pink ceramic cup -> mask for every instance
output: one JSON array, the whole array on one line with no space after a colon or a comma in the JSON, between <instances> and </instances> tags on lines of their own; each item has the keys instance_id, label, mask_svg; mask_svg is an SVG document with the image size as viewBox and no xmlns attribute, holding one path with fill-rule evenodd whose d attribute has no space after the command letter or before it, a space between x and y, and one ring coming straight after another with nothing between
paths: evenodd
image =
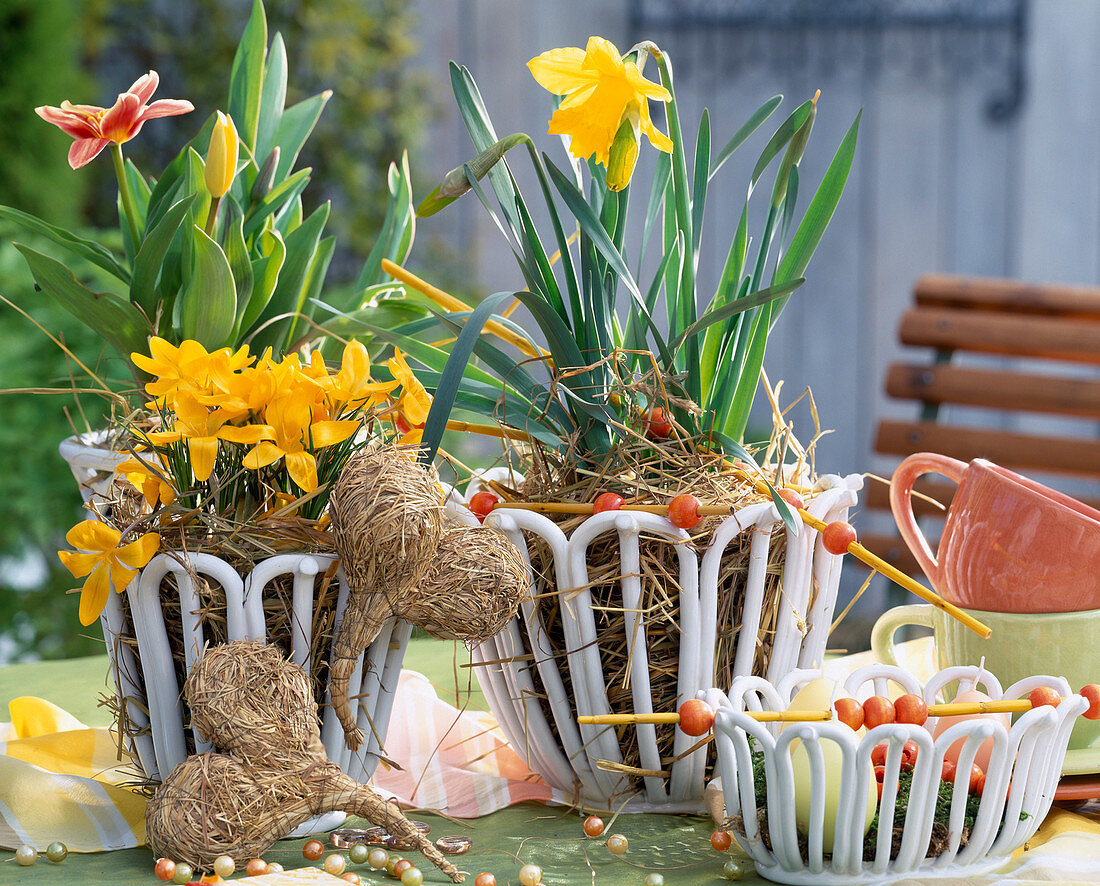
<instances>
[{"instance_id":1,"label":"pink ceramic cup","mask_svg":"<svg viewBox=\"0 0 1100 886\"><path fill-rule=\"evenodd\" d=\"M985 611L1027 613L1067 612L1100 609L1100 513L1076 500L981 458L966 463L935 453L915 453L904 460L893 474L890 492L891 509L899 531L938 593L958 606ZM912 486L921 475L932 472L942 474L960 485L951 504L936 555L916 524L911 503Z\"/></svg>"}]
</instances>

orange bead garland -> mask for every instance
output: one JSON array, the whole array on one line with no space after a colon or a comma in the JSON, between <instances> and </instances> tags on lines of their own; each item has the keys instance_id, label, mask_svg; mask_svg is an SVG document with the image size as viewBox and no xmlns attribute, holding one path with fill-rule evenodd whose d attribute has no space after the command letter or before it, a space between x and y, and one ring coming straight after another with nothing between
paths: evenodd
<instances>
[{"instance_id":1,"label":"orange bead garland","mask_svg":"<svg viewBox=\"0 0 1100 886\"><path fill-rule=\"evenodd\" d=\"M485 517L490 513L501 499L493 493L486 491L481 491L474 494L470 499L467 505L468 509L478 518L480 522L484 522Z\"/></svg>"},{"instance_id":2,"label":"orange bead garland","mask_svg":"<svg viewBox=\"0 0 1100 886\"><path fill-rule=\"evenodd\" d=\"M1086 698L1090 704L1089 708L1081 715L1086 718L1092 720L1100 719L1100 685L1094 684L1088 684L1081 689L1079 694Z\"/></svg>"},{"instance_id":3,"label":"orange bead garland","mask_svg":"<svg viewBox=\"0 0 1100 886\"><path fill-rule=\"evenodd\" d=\"M834 521L826 525L821 534L823 545L828 552L838 556L847 552L850 544L856 542L857 536L854 528L849 523L842 521Z\"/></svg>"}]
</instances>

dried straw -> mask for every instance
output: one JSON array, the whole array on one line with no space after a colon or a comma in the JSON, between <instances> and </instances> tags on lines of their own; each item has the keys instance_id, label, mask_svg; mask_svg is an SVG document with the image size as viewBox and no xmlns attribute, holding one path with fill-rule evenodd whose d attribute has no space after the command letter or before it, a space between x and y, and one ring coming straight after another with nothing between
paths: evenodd
<instances>
[{"instance_id":1,"label":"dried straw","mask_svg":"<svg viewBox=\"0 0 1100 886\"><path fill-rule=\"evenodd\" d=\"M337 810L358 815L413 844L456 883L465 878L404 816L396 805L344 775L337 765L325 759L308 677L300 667L285 660L279 650L261 641L240 641L209 649L195 666L185 688L198 732L211 738L219 752L190 756L170 773L147 805L146 823L149 846L155 854L183 861L200 870L210 871L217 856L230 855L239 865L264 852L291 829L314 816Z\"/></svg>"},{"instance_id":2,"label":"dried straw","mask_svg":"<svg viewBox=\"0 0 1100 886\"><path fill-rule=\"evenodd\" d=\"M409 451L390 446L359 451L344 467L330 496L330 514L336 545L350 589L346 608L333 646L331 664L331 702L345 730L345 742L354 750L363 742L362 732L357 728L348 695L348 684L358 658L395 612L398 599L423 578L442 533L443 521L442 491L434 469L420 465Z\"/></svg>"},{"instance_id":3,"label":"dried straw","mask_svg":"<svg viewBox=\"0 0 1100 886\"><path fill-rule=\"evenodd\" d=\"M447 640L458 640L477 645L502 630L516 613L520 602L529 590L526 562L517 548L505 535L490 528L452 523L445 529L423 582L396 608L398 615L436 637Z\"/></svg>"}]
</instances>

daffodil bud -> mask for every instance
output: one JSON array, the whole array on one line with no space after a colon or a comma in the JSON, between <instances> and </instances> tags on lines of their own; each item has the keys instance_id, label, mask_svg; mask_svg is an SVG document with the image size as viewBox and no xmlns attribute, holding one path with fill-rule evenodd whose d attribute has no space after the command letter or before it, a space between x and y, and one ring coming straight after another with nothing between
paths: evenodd
<instances>
[{"instance_id":1,"label":"daffodil bud","mask_svg":"<svg viewBox=\"0 0 1100 886\"><path fill-rule=\"evenodd\" d=\"M231 117L217 110L217 119L214 125L205 167L205 182L213 198L221 198L229 189L235 176L238 157L238 136Z\"/></svg>"},{"instance_id":2,"label":"daffodil bud","mask_svg":"<svg viewBox=\"0 0 1100 886\"><path fill-rule=\"evenodd\" d=\"M606 169L606 178L607 186L610 191L620 191L629 184L635 168L639 151L639 136L637 128L627 111L621 122L610 147Z\"/></svg>"}]
</instances>

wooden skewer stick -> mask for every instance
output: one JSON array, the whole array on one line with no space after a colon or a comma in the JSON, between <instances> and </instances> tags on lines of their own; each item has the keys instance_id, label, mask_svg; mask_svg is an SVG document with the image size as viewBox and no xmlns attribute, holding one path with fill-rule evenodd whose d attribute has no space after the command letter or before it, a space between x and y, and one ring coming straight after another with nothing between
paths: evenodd
<instances>
[{"instance_id":1,"label":"wooden skewer stick","mask_svg":"<svg viewBox=\"0 0 1100 886\"><path fill-rule=\"evenodd\" d=\"M986 713L1014 713L1027 711L1033 708L1032 702L1028 698L1005 700L993 700L986 702L966 702L928 705L928 715L937 717Z\"/></svg>"},{"instance_id":2,"label":"wooden skewer stick","mask_svg":"<svg viewBox=\"0 0 1100 886\"><path fill-rule=\"evenodd\" d=\"M856 540L847 545L847 551L867 565L886 576L897 584L940 609L983 638L988 639L993 631L986 625L869 551ZM806 524L819 531L823 531L827 524L811 515L803 509L799 508L799 512Z\"/></svg>"},{"instance_id":3,"label":"wooden skewer stick","mask_svg":"<svg viewBox=\"0 0 1100 886\"><path fill-rule=\"evenodd\" d=\"M667 713L635 714L614 714L578 716L577 720L579 724L598 725L667 724L678 724L681 718L679 713ZM790 710L786 711L744 711L747 716L760 722L798 722L827 721L833 719L833 712L828 710Z\"/></svg>"},{"instance_id":4,"label":"wooden skewer stick","mask_svg":"<svg viewBox=\"0 0 1100 886\"><path fill-rule=\"evenodd\" d=\"M434 286L384 257L381 263L382 269L388 274L424 295L443 308L450 311L472 311L471 307L457 298ZM497 321L491 319L485 323L485 330L508 342L529 357L548 358L550 353L533 345Z\"/></svg>"}]
</instances>

